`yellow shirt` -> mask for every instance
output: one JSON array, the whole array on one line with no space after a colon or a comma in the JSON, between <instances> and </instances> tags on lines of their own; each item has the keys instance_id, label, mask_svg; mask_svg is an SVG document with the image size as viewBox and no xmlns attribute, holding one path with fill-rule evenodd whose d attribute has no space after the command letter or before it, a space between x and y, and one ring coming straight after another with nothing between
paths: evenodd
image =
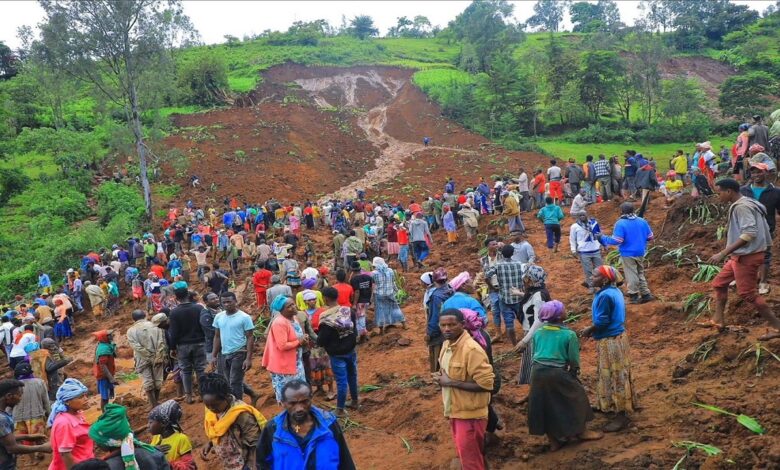
<instances>
[{"instance_id":1,"label":"yellow shirt","mask_svg":"<svg viewBox=\"0 0 780 470\"><path fill-rule=\"evenodd\" d=\"M666 189L671 193L673 193L682 192L683 188L683 182L680 180L671 181L667 180L665 183Z\"/></svg>"},{"instance_id":2,"label":"yellow shirt","mask_svg":"<svg viewBox=\"0 0 780 470\"><path fill-rule=\"evenodd\" d=\"M676 173L680 175L686 175L688 170L688 164L687 159L684 155L680 155L672 159L671 163L673 166Z\"/></svg>"},{"instance_id":3,"label":"yellow shirt","mask_svg":"<svg viewBox=\"0 0 780 470\"><path fill-rule=\"evenodd\" d=\"M192 451L192 446L188 437L184 434L180 432L174 432L173 434L165 438L160 435L154 435L150 443L152 446L169 445L170 449L166 455L166 460L169 462L173 462Z\"/></svg>"}]
</instances>

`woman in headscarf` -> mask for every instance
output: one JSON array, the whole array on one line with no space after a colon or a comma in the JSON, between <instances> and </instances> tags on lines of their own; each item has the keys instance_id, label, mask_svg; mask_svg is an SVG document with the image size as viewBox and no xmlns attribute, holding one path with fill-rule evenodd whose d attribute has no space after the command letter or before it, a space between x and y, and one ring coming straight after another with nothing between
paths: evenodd
<instances>
[{"instance_id":1,"label":"woman in headscarf","mask_svg":"<svg viewBox=\"0 0 780 470\"><path fill-rule=\"evenodd\" d=\"M106 406L104 411L95 423L89 427L89 436L99 448L110 453L102 459L107 463L110 469L115 470L125 469L130 470L171 470L164 454L151 445L141 442L135 438L128 420L126 407L112 403Z\"/></svg>"},{"instance_id":2,"label":"woman in headscarf","mask_svg":"<svg viewBox=\"0 0 780 470\"><path fill-rule=\"evenodd\" d=\"M324 306L324 301L321 293L319 290L315 290L318 283L319 275L317 278L313 277L303 279L301 284L304 290L297 292L295 296L295 300L296 308L301 311L306 310L307 306L304 296L308 293L314 293L317 307L321 307Z\"/></svg>"},{"instance_id":3,"label":"woman in headscarf","mask_svg":"<svg viewBox=\"0 0 780 470\"><path fill-rule=\"evenodd\" d=\"M750 125L745 123L739 125L738 129L739 133L732 151L732 164L734 176L737 181L742 181L742 176L745 168L744 159L749 157L748 151L749 143L749 132L748 132Z\"/></svg>"},{"instance_id":4,"label":"woman in headscarf","mask_svg":"<svg viewBox=\"0 0 780 470\"><path fill-rule=\"evenodd\" d=\"M107 300L104 292L99 286L88 281L84 283L86 293L88 296L92 310L92 312L95 317L101 317Z\"/></svg>"},{"instance_id":5,"label":"woman in headscarf","mask_svg":"<svg viewBox=\"0 0 780 470\"><path fill-rule=\"evenodd\" d=\"M493 362L492 347L492 342L490 336L484 329L487 321L486 317L480 316L476 311L466 308L457 308L462 312L464 319L464 327L471 336L485 351L494 372L494 387L491 393L491 401L493 396L499 392L501 385L501 379L499 369ZM486 428L486 445L496 443L498 439L495 435L495 431L503 429L503 426L491 402L488 406L488 420ZM442 307L442 311L447 310Z\"/></svg>"},{"instance_id":6,"label":"woman in headscarf","mask_svg":"<svg viewBox=\"0 0 780 470\"><path fill-rule=\"evenodd\" d=\"M192 445L188 436L184 434L179 423L182 417L182 411L179 403L174 400L169 400L152 409L148 418L148 430L153 437L150 443L154 447L167 446L166 459L170 465L172 470L196 470L197 468L192 456Z\"/></svg>"},{"instance_id":7,"label":"woman in headscarf","mask_svg":"<svg viewBox=\"0 0 780 470\"><path fill-rule=\"evenodd\" d=\"M591 336L596 340L597 366L596 408L602 412L614 414L613 420L604 427L605 432L616 432L626 427L631 422L627 415L637 409L637 401L633 384L628 337L625 331L625 300L622 292L615 286L622 280L618 271L610 266L602 265L594 273L593 284L599 289L592 303L592 325L581 332L583 337Z\"/></svg>"},{"instance_id":8,"label":"woman in headscarf","mask_svg":"<svg viewBox=\"0 0 780 470\"><path fill-rule=\"evenodd\" d=\"M319 329L319 323L320 315L328 308L318 304L317 296L314 295L314 291L304 291L304 300L306 303L306 309L298 314L300 319L301 313L308 318L308 324L301 322L304 326L304 332L311 328L313 329L308 332L311 339L312 343L308 356L304 352L304 369L308 367L307 376L307 381L312 387L312 394L321 393L327 388L326 396L329 401L336 397L333 385L334 378L330 363L330 359L325 349L316 345L317 335L316 333ZM305 364L308 359L309 365ZM314 323L316 318L316 327Z\"/></svg>"},{"instance_id":9,"label":"woman in headscarf","mask_svg":"<svg viewBox=\"0 0 780 470\"><path fill-rule=\"evenodd\" d=\"M199 381L200 393L206 408L204 420L205 433L209 441L201 452L201 457L205 460L210 461L209 454L213 449L218 459L215 468L222 470L244 470L249 468L255 460L256 447L266 420L258 410L236 398L230 392L230 387L226 379L223 375L215 373L206 373Z\"/></svg>"},{"instance_id":10,"label":"woman in headscarf","mask_svg":"<svg viewBox=\"0 0 780 470\"><path fill-rule=\"evenodd\" d=\"M523 274L524 294L520 302L523 315L521 322L526 335L515 345L515 351L519 352L523 351L523 355L518 380L519 385L530 384L532 368L533 348L533 335L541 326L538 316L542 305L550 299L550 295L546 288L546 282L547 274L541 266L535 265L529 265Z\"/></svg>"},{"instance_id":11,"label":"woman in headscarf","mask_svg":"<svg viewBox=\"0 0 780 470\"><path fill-rule=\"evenodd\" d=\"M487 314L483 304L473 297L474 291L470 275L467 271L463 271L456 276L448 283L455 293L445 301L441 307L442 310L451 309L469 309L475 312L486 322L487 320Z\"/></svg>"},{"instance_id":12,"label":"woman in headscarf","mask_svg":"<svg viewBox=\"0 0 780 470\"><path fill-rule=\"evenodd\" d=\"M528 403L528 419L529 433L533 435L547 435L551 451L555 451L571 439L590 440L600 439L602 434L586 429L586 423L594 418L585 390L577 378L580 366L579 343L576 333L564 326L565 307L560 301L554 300L543 304L538 315L539 321L542 325L534 334L533 339L534 351L530 393Z\"/></svg>"},{"instance_id":13,"label":"woman in headscarf","mask_svg":"<svg viewBox=\"0 0 780 470\"><path fill-rule=\"evenodd\" d=\"M86 396L89 389L76 379L69 378L57 389L56 400L51 409L47 424L51 427L51 438L52 460L48 470L64 470L69 469L77 463L94 457L94 443L88 434L89 430L89 424L83 416L83 410L87 408Z\"/></svg>"},{"instance_id":14,"label":"woman in headscarf","mask_svg":"<svg viewBox=\"0 0 780 470\"><path fill-rule=\"evenodd\" d=\"M384 259L378 257L374 257L372 263L374 270L372 276L375 286L375 325L380 328L380 334L384 334L385 327L399 323L406 329L406 320L396 299L396 295L398 290L395 280L395 274L393 270L389 268Z\"/></svg>"},{"instance_id":15,"label":"woman in headscarf","mask_svg":"<svg viewBox=\"0 0 780 470\"><path fill-rule=\"evenodd\" d=\"M44 435L46 427L46 416L50 411L50 404L45 381L34 376L32 367L28 362L21 362L14 368L14 379L21 381L24 385L20 402L13 409L13 416L15 424L15 432L17 436L32 435ZM33 441L25 440L21 442L26 445L34 445Z\"/></svg>"},{"instance_id":16,"label":"woman in headscarf","mask_svg":"<svg viewBox=\"0 0 780 470\"><path fill-rule=\"evenodd\" d=\"M270 372L273 386L278 404L282 402L281 390L285 383L295 379L305 380L305 373L302 360L302 346L310 341L309 337L303 330L296 318L298 310L293 300L285 296L279 296L274 299L271 307L272 311L278 311L279 315L274 318L269 328L262 360L262 365Z\"/></svg>"},{"instance_id":17,"label":"woman in headscarf","mask_svg":"<svg viewBox=\"0 0 780 470\"><path fill-rule=\"evenodd\" d=\"M449 245L452 246L456 243L458 239L457 230L457 226L455 221L454 214L448 204L443 205L443 225L445 230L447 234L447 240Z\"/></svg>"}]
</instances>

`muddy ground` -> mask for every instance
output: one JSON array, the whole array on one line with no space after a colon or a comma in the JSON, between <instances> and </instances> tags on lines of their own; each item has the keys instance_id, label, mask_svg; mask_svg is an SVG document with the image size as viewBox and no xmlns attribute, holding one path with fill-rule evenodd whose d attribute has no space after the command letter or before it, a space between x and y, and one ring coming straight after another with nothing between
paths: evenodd
<instances>
[{"instance_id":1,"label":"muddy ground","mask_svg":"<svg viewBox=\"0 0 780 470\"><path fill-rule=\"evenodd\" d=\"M459 189L476 183L480 178L544 164L546 159L538 154L505 151L442 117L438 108L410 83L408 71L385 68L308 68L290 65L268 70L263 87L254 93L246 107L178 117L179 132L165 143L192 156L191 171L202 177L204 188L185 190L176 201L219 201L233 195L257 202L273 196L285 201L321 198L324 194L350 194L355 187L366 187L370 198L404 201L442 190L446 177L455 176ZM633 371L641 407L630 429L595 442L567 446L549 454L544 437L528 436L524 398L529 390L514 383L520 362L505 343L494 346L504 384L494 401L506 428L499 432L501 443L489 449L489 464L496 469L552 468L579 469L669 469L686 453L672 445L675 441L694 441L718 446L724 454L710 458L696 450L682 467L714 469L780 468L780 417L776 407L780 362L765 352L756 360L755 338L765 331L764 324L739 300L731 300L729 320L745 326L745 331L718 335L696 326L682 310L684 299L693 292L709 293L708 284L691 282L695 268L662 256L669 250L691 244L684 257L708 257L724 244L715 237L722 220L700 221L689 218L690 198L679 201L669 210L660 199L652 200L647 218L658 237L649 256L648 280L658 302L628 307L627 326L632 348ZM409 330L392 330L358 347L360 385L378 385L381 389L362 395L363 409L352 414L346 440L360 469L457 469L447 421L443 418L440 392L428 382L427 349L423 341L425 321L418 271L404 274L410 297L403 308L409 323ZM568 255L566 236L560 254L546 251L542 224L526 214L529 238L549 276L550 294L565 303L575 329L587 327L591 296L579 285L583 277L578 262ZM95 389L90 374L93 343L84 333L108 326L118 328L122 370L130 371L131 355L124 338L132 305L126 304L118 316L98 323L86 315L79 321L77 338L64 349L79 360L67 370ZM429 267L445 266L450 274L479 270L477 243L463 240L455 247L446 247L442 233L436 233ZM267 372L261 370L257 356L246 380L262 392L261 411L269 417L277 413ZM134 428L146 425L145 402L138 397L138 382L130 377L119 392L119 401L129 405ZM756 436L733 419L697 408L691 402L707 403L757 418L768 432ZM184 427L198 450L205 442L202 404L185 405ZM595 353L593 340L582 340L582 381L592 397L595 384ZM605 232L610 233L618 214L617 202L605 202L592 210ZM321 253L330 253L330 234L321 229L312 234ZM232 161L224 155L259 147L246 162ZM495 233L494 217L483 218L480 232ZM255 313L251 295L242 297L242 309ZM186 179L169 170L165 178L184 185ZM761 345L778 354L780 340ZM768 299L775 310L780 298L772 291ZM432 148L421 146L424 135L433 137ZM162 397L171 398L175 392L169 382ZM598 414L593 426L602 426L608 419ZM333 404L317 397L317 404L328 409ZM194 138L204 128L211 137ZM46 468L24 464L21 468Z\"/></svg>"}]
</instances>

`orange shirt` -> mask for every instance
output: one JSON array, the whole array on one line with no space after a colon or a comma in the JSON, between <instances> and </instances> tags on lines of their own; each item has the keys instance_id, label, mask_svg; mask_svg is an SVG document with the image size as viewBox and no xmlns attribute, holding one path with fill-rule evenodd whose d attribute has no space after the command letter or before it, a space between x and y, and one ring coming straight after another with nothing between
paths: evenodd
<instances>
[{"instance_id":1,"label":"orange shirt","mask_svg":"<svg viewBox=\"0 0 780 470\"><path fill-rule=\"evenodd\" d=\"M150 269L150 271L157 275L158 279L164 279L165 269L162 265L153 265Z\"/></svg>"},{"instance_id":2,"label":"orange shirt","mask_svg":"<svg viewBox=\"0 0 780 470\"><path fill-rule=\"evenodd\" d=\"M546 179L544 175L544 174L539 173L533 180L533 184L537 193L544 193L545 191Z\"/></svg>"},{"instance_id":3,"label":"orange shirt","mask_svg":"<svg viewBox=\"0 0 780 470\"><path fill-rule=\"evenodd\" d=\"M337 283L332 286L339 292L337 301L340 306L351 307L352 303L352 298L354 291L353 287L349 284L343 283Z\"/></svg>"},{"instance_id":4,"label":"orange shirt","mask_svg":"<svg viewBox=\"0 0 780 470\"><path fill-rule=\"evenodd\" d=\"M408 245L409 243L409 238L408 231L405 229L398 229L397 232L397 238L399 245Z\"/></svg>"},{"instance_id":5,"label":"orange shirt","mask_svg":"<svg viewBox=\"0 0 780 470\"><path fill-rule=\"evenodd\" d=\"M414 204L410 204L409 208L410 212L414 214L415 213L423 211L421 205L417 203L412 203Z\"/></svg>"}]
</instances>

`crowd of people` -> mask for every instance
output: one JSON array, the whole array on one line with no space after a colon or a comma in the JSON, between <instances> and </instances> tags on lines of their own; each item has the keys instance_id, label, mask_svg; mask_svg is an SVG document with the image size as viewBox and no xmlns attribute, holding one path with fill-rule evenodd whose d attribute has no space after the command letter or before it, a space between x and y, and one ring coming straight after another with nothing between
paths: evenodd
<instances>
[{"instance_id":1,"label":"crowd of people","mask_svg":"<svg viewBox=\"0 0 780 470\"><path fill-rule=\"evenodd\" d=\"M780 338L780 324L763 299L780 192L771 184L777 168L758 143L747 142L745 155L713 168L710 143L699 144L692 159L678 152L665 179L656 177L656 163L629 149L623 159L586 156L585 163L536 169L532 179L522 167L517 177L497 178L491 186L483 179L458 192L454 178L448 178L441 193L408 204L371 202L360 189L353 199L283 205L274 200L258 205L227 198L221 211L188 203L182 208L172 206L159 229L89 253L58 282L42 271L34 299L18 295L3 311L0 335L14 377L0 382L0 467L14 469L17 454L51 455L50 469L99 468L196 469L191 441L180 425L184 415L180 402L205 404L203 423L208 442L200 451L203 460L217 459L223 469L355 468L338 419L361 411L357 362L360 345L390 328L408 328L402 306L407 298L404 272L416 271L424 289L425 339L433 382L441 388L444 408L462 469L485 469L485 446L494 443L503 423L492 403L502 384L493 360L493 345L505 342L520 356L517 382L528 386L528 429L532 435L546 435L551 451L574 441L600 439L603 433L587 428L595 409L610 416L603 432L625 430L637 405L626 322L626 303L641 304L655 300L645 275L644 255L655 234L643 216L653 191L661 191L668 204L687 191L706 198L716 190L721 202L730 204L726 248L709 259L715 265L729 258L714 282L715 315L701 326L725 330L724 314L730 283L776 329L761 339ZM121 298L134 306L126 335L149 407L149 442L141 442L130 428L126 408L113 402L117 378L115 331L106 328L94 333L93 373L102 413L91 425L84 417L89 387L64 372L71 360L65 356L88 313L101 324L118 312ZM537 228L545 233L549 256L557 258L563 234L568 233L570 254L582 267L582 286L592 298L592 325L576 333L565 322L565 307L549 290L546 268L526 235ZM460 233L479 254L479 270L453 273L429 260L436 232L443 231L448 246L460 243ZM262 397L244 378L258 355L262 343L261 363L281 412L269 421L255 408ZM580 337L596 340L596 396L592 403L578 379ZM591 213L591 204L620 198L619 218L608 236ZM623 273L603 262L602 254L613 246L618 250ZM176 383L176 399L161 401L164 382ZM496 215L498 229L488 234L481 217ZM313 398L335 401L333 413L313 405ZM105 452L102 460L94 460L94 447Z\"/></svg>"}]
</instances>

